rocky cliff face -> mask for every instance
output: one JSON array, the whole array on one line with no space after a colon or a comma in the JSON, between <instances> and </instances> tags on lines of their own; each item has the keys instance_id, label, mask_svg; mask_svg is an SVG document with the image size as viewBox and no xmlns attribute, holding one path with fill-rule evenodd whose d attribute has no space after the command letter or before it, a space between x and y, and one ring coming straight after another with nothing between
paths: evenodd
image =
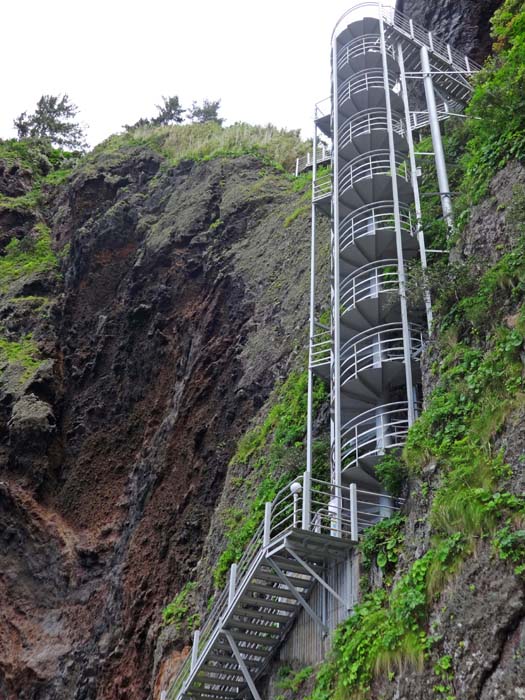
<instances>
[{"instance_id":1,"label":"rocky cliff face","mask_svg":"<svg viewBox=\"0 0 525 700\"><path fill-rule=\"evenodd\" d=\"M3 203L0 221L5 277L0 282L0 539L0 696L6 700L144 698L151 697L153 657L163 607L193 574L222 488L228 463L240 435L265 402L276 381L284 377L305 337L309 256L309 223L304 213L304 192L293 191L290 180L253 156L184 163L169 168L154 151L137 147L90 157L58 191L44 188L44 204L37 208ZM31 172L5 166L0 177L4 195L17 196L31 190ZM48 245L45 261L35 264L36 247ZM284 226L285 218L302 206L300 213Z\"/></svg>"},{"instance_id":2,"label":"rocky cliff face","mask_svg":"<svg viewBox=\"0 0 525 700\"><path fill-rule=\"evenodd\" d=\"M419 25L435 32L457 49L481 63L489 53L491 48L490 29L490 19L497 8L502 4L503 0L441 0L437 2L426 3L419 0L397 0L397 9L410 17Z\"/></svg>"}]
</instances>

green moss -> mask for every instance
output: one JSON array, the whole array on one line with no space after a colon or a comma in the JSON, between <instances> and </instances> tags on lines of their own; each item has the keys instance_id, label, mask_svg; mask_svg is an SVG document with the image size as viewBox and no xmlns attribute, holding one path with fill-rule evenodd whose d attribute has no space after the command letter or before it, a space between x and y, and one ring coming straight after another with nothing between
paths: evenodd
<instances>
[{"instance_id":1,"label":"green moss","mask_svg":"<svg viewBox=\"0 0 525 700\"><path fill-rule=\"evenodd\" d=\"M185 585L173 600L173 601L166 606L162 612L163 621L165 625L175 625L177 632L184 630L191 632L199 627L200 623L200 617L198 613L192 612L191 593L196 589L197 583L189 581Z\"/></svg>"},{"instance_id":2,"label":"green moss","mask_svg":"<svg viewBox=\"0 0 525 700\"><path fill-rule=\"evenodd\" d=\"M306 205L303 205L296 208L290 215L286 217L283 224L284 228L288 228L295 220L304 215L310 213L310 207Z\"/></svg>"},{"instance_id":3,"label":"green moss","mask_svg":"<svg viewBox=\"0 0 525 700\"><path fill-rule=\"evenodd\" d=\"M6 363L20 367L24 370L22 378L28 377L41 363L40 353L30 334L24 336L18 341L9 340L0 336L0 365Z\"/></svg>"},{"instance_id":4,"label":"green moss","mask_svg":"<svg viewBox=\"0 0 525 700\"><path fill-rule=\"evenodd\" d=\"M50 231L44 224L35 225L36 237L28 236L21 240L12 239L6 247L6 254L0 258L0 290L4 291L16 280L42 272L52 272L57 270L57 257L52 249Z\"/></svg>"}]
</instances>

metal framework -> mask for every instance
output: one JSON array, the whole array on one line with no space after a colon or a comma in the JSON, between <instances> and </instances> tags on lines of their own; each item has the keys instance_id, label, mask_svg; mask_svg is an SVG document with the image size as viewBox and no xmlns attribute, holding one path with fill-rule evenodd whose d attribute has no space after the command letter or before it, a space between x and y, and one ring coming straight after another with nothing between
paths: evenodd
<instances>
[{"instance_id":1,"label":"metal framework","mask_svg":"<svg viewBox=\"0 0 525 700\"><path fill-rule=\"evenodd\" d=\"M427 266L413 131L430 127L444 219L452 226L452 208L439 122L460 111L472 92L468 77L478 66L400 13L375 1L355 4L338 22L332 35L332 96L315 107L313 152L297 161L296 173L312 169L312 222L307 454L305 475L284 488L265 508L265 517L239 562L232 565L229 580L200 629L194 633L193 646L170 689L162 694L169 700L229 700L260 697L256 684L301 614L309 616L323 636L331 632L322 610L314 609L310 594L317 585L349 614L355 597L352 552L362 530L393 514L400 507L382 489L375 476L376 463L387 451L401 448L418 411L420 373L419 360L424 341L424 326L431 324L431 307L428 293L422 310L408 309L405 285L406 261L419 255L423 269ZM312 479L313 389L316 374L331 384L331 482ZM331 216L331 261L330 326L324 326L316 319L316 228L318 216ZM347 572L344 589L329 584L327 569L341 564ZM411 107L414 97L420 99L419 81L423 81L427 110ZM319 174L318 165L331 163L331 172Z\"/></svg>"}]
</instances>

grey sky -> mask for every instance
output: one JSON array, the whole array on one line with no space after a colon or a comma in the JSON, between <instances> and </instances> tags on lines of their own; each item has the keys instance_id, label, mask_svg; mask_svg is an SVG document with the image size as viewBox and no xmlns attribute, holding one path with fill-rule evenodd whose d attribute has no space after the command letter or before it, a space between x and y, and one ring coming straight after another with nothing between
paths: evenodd
<instances>
[{"instance_id":1,"label":"grey sky","mask_svg":"<svg viewBox=\"0 0 525 700\"><path fill-rule=\"evenodd\" d=\"M41 94L67 93L81 109L80 120L88 125L88 139L92 146L142 116L153 116L162 95L178 94L184 106L204 98L221 99L221 114L228 122L241 121L303 129L303 137L311 134L310 119L314 103L329 94L329 45L332 28L341 14L352 4L352 0L327 0L323 3L306 0L267 0L257 3L246 0L171 0L91 0L85 3L74 0L27 0L23 3L5 2L2 9L4 32L3 55L9 58L11 69L3 72L0 138L15 136L11 121L23 110L32 111Z\"/></svg>"}]
</instances>

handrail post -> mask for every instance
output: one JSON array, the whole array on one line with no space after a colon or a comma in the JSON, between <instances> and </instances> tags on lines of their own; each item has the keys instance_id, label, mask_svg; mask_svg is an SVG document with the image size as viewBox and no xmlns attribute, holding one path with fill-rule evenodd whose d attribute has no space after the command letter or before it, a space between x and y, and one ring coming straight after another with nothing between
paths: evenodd
<instances>
[{"instance_id":1,"label":"handrail post","mask_svg":"<svg viewBox=\"0 0 525 700\"><path fill-rule=\"evenodd\" d=\"M233 563L230 568L229 584L228 597L228 605L230 606L234 599L236 591L237 566L237 564Z\"/></svg>"},{"instance_id":2,"label":"handrail post","mask_svg":"<svg viewBox=\"0 0 525 700\"><path fill-rule=\"evenodd\" d=\"M311 474L309 471L305 471L303 475L303 492L302 515L302 529L306 530L310 530L311 522Z\"/></svg>"},{"instance_id":3,"label":"handrail post","mask_svg":"<svg viewBox=\"0 0 525 700\"><path fill-rule=\"evenodd\" d=\"M198 651L200 634L200 630L198 629L193 632L193 643L191 655L191 671L193 671L198 661Z\"/></svg>"},{"instance_id":4,"label":"handrail post","mask_svg":"<svg viewBox=\"0 0 525 700\"><path fill-rule=\"evenodd\" d=\"M350 512L351 540L357 543L358 539L358 530L357 507L357 488L355 482L350 485Z\"/></svg>"},{"instance_id":5,"label":"handrail post","mask_svg":"<svg viewBox=\"0 0 525 700\"><path fill-rule=\"evenodd\" d=\"M272 502L266 502L265 505L264 523L263 540L263 547L267 547L270 542L271 522Z\"/></svg>"}]
</instances>

